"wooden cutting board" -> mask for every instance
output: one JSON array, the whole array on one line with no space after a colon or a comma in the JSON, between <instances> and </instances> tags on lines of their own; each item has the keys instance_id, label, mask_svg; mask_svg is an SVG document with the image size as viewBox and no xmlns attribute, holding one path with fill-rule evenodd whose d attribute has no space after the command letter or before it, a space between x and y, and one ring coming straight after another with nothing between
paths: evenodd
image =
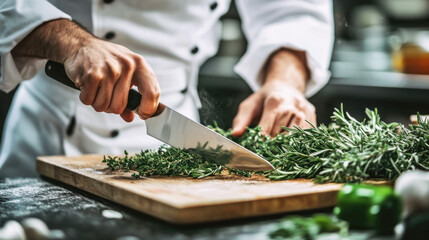
<instances>
[{"instance_id":1,"label":"wooden cutting board","mask_svg":"<svg viewBox=\"0 0 429 240\"><path fill-rule=\"evenodd\" d=\"M42 175L60 181L117 203L175 224L187 224L207 222L274 214L334 206L336 202L336 196L342 185L338 184L316 184L309 180L297 180L271 181L262 177L255 177L249 178L234 176L218 176L201 179L194 179L186 177L154 177L139 179L133 179L130 172L112 171L102 162L103 156L97 155L84 155L75 157L56 156L42 157L37 158L37 171Z\"/></svg>"}]
</instances>

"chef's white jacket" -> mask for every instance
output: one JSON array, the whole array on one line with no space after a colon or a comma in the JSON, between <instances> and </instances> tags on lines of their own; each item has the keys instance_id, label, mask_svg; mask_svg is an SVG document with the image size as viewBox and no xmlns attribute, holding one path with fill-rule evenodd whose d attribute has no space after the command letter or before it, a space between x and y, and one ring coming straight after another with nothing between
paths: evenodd
<instances>
[{"instance_id":1,"label":"chef's white jacket","mask_svg":"<svg viewBox=\"0 0 429 240\"><path fill-rule=\"evenodd\" d=\"M160 142L146 135L145 122L137 118L131 123L126 123L119 116L105 113L98 113L89 106L83 105L79 100L77 91L62 85L47 77L42 70L46 60L34 58L13 57L10 52L21 40L35 28L44 22L61 18L74 19L98 37L122 45L143 56L152 67L159 81L161 89L161 102L198 121L197 109L200 105L196 90L198 69L205 60L215 54L218 48L221 29L219 18L228 11L230 0L192 0L188 1L166 0L89 0L71 1L55 0L47 1L3 0L0 4L0 43L1 65L0 89L7 92L20 85L9 112L2 141L0 160L0 176L28 176L35 175L35 156L60 154L73 155L90 153L113 154L121 154L124 149L134 152L159 146ZM317 92L329 79L328 67L333 43L333 28L332 5L331 0L238 0L236 4L243 22L242 26L249 43L247 51L235 67L235 71L256 91L260 86L259 73L268 56L275 50L284 47L305 51L311 75L305 95L310 96Z\"/></svg>"}]
</instances>

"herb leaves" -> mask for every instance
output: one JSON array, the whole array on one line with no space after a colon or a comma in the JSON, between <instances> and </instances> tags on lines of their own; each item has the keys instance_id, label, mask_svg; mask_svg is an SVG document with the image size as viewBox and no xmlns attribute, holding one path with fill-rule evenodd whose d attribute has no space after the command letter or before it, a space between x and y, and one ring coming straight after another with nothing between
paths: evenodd
<instances>
[{"instance_id":1,"label":"herb leaves","mask_svg":"<svg viewBox=\"0 0 429 240\"><path fill-rule=\"evenodd\" d=\"M336 109L332 117L332 123L328 126L322 125L308 129L303 129L296 127L292 129L287 128L290 134L280 134L273 138L262 135L259 127L248 129L244 135L238 138L231 138L231 131L226 131L216 126L210 128L227 137L268 160L276 169L271 171L261 172L251 172L232 169L218 165L208 160L206 156L198 154L198 151L181 150L165 146L156 151L147 150L132 156L125 152L125 157L117 157L105 156L103 160L111 169L136 170L132 176L136 178L146 176L160 175L175 176L188 176L199 178L222 174L232 174L246 176L254 174L264 175L272 180L303 178L314 178L316 182L358 182L368 179L379 178L393 180L407 170L418 169L429 170L429 123L419 121L417 125L410 125L408 129L398 123L386 123L381 120L377 111L366 110L367 120L360 122L341 109Z\"/></svg>"},{"instance_id":2,"label":"herb leaves","mask_svg":"<svg viewBox=\"0 0 429 240\"><path fill-rule=\"evenodd\" d=\"M293 216L289 216L282 220L273 230L269 232L268 236L272 239L317 239L320 234L332 233L329 235L325 235L326 239L342 239L348 237L348 223L326 214L314 214L313 216L309 217Z\"/></svg>"}]
</instances>

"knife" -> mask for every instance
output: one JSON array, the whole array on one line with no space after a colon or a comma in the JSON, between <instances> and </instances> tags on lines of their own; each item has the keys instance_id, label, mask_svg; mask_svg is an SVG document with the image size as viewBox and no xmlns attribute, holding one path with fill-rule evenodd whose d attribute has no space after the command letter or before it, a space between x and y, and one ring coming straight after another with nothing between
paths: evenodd
<instances>
[{"instance_id":1,"label":"knife","mask_svg":"<svg viewBox=\"0 0 429 240\"><path fill-rule=\"evenodd\" d=\"M236 143L179 113L168 107L160 103L156 112L151 118L145 120L147 127L147 134L173 147L196 152L219 164L232 168L243 170L260 171L271 170L275 168L266 160ZM75 85L68 77L63 64L52 61L48 61L45 67L45 71L48 76L72 88L79 90ZM141 100L141 94L134 89L130 89L126 108L131 111L135 112L139 105Z\"/></svg>"}]
</instances>

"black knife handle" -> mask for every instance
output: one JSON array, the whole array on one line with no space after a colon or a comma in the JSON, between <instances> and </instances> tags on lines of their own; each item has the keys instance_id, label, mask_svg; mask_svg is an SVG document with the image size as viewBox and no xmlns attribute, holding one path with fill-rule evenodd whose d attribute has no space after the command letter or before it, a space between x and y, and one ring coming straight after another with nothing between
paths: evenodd
<instances>
[{"instance_id":1,"label":"black knife handle","mask_svg":"<svg viewBox=\"0 0 429 240\"><path fill-rule=\"evenodd\" d=\"M72 88L80 91L80 89L76 87L75 83L67 76L65 69L63 64L49 60L46 64L45 69L45 71L48 76L61 83ZM128 100L126 108L131 111L135 110L140 104L141 98L141 94L137 91L133 89L130 89L129 92Z\"/></svg>"}]
</instances>

